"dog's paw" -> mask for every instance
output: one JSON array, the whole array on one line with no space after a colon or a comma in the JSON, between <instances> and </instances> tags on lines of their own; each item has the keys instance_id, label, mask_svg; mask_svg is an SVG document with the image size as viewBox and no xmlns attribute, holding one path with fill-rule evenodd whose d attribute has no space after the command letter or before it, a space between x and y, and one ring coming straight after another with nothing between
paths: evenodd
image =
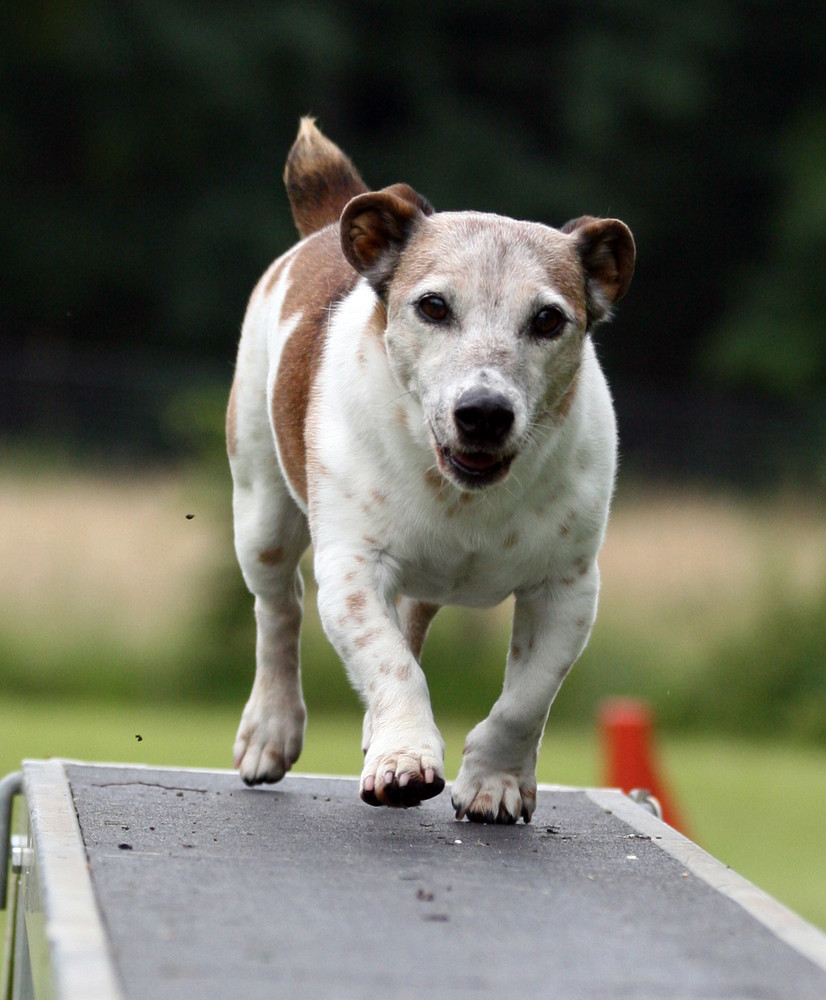
<instances>
[{"instance_id":1,"label":"dog's paw","mask_svg":"<svg viewBox=\"0 0 826 1000\"><path fill-rule=\"evenodd\" d=\"M415 749L407 748L391 752L379 752L374 745L367 749L360 785L360 795L363 801L371 805L405 807L413 806L440 793L445 787L443 753L440 737L438 746L424 744Z\"/></svg>"},{"instance_id":2,"label":"dog's paw","mask_svg":"<svg viewBox=\"0 0 826 1000\"><path fill-rule=\"evenodd\" d=\"M485 773L480 769L463 766L451 789L451 799L458 821L466 818L473 822L513 824L521 817L525 823L529 823L536 806L536 774L524 775L502 772Z\"/></svg>"},{"instance_id":3,"label":"dog's paw","mask_svg":"<svg viewBox=\"0 0 826 1000\"><path fill-rule=\"evenodd\" d=\"M302 749L306 719L306 710L302 702L292 706L288 710L283 706L273 706L252 697L244 710L234 746L234 764L244 782L249 785L278 782L298 759Z\"/></svg>"}]
</instances>

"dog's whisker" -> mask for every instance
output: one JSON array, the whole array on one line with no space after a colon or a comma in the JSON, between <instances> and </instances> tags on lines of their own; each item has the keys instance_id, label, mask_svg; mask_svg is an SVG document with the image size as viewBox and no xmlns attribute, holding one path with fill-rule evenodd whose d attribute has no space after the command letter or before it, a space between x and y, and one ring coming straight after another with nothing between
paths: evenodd
<instances>
[{"instance_id":1,"label":"dog's whisker","mask_svg":"<svg viewBox=\"0 0 826 1000\"><path fill-rule=\"evenodd\" d=\"M503 483L503 489L509 496L515 500L518 500L521 494L521 484L516 476L512 474L509 481ZM514 491L511 487L512 483L519 487L519 491Z\"/></svg>"},{"instance_id":2,"label":"dog's whisker","mask_svg":"<svg viewBox=\"0 0 826 1000\"><path fill-rule=\"evenodd\" d=\"M412 390L407 390L392 398L388 400L386 405L389 406L408 396L412 396Z\"/></svg>"}]
</instances>

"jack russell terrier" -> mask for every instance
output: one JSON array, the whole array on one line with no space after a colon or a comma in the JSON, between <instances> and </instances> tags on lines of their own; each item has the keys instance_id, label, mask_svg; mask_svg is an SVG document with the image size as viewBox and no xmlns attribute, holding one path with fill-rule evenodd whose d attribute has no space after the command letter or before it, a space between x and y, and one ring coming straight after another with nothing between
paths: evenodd
<instances>
[{"instance_id":1,"label":"jack russell terrier","mask_svg":"<svg viewBox=\"0 0 826 1000\"><path fill-rule=\"evenodd\" d=\"M582 217L558 229L490 214L439 211L404 183L370 192L349 159L305 117L287 161L284 180L301 241L271 265L252 294L244 322L227 416L228 449L234 484L235 547L244 578L255 599L257 638L255 679L234 746L236 766L246 784L279 781L300 755L307 718L298 669L303 586L298 560L312 541L320 620L366 707L360 796L371 805L410 806L438 794L445 787L442 737L434 721L420 655L429 624L444 603L487 608L515 595L514 618L503 688L488 717L469 732L451 798L457 818L486 822L528 822L536 805L536 756L552 701L586 643L595 617L600 579L596 559L606 525L617 460L613 404L589 335L629 289L636 251L630 230L621 221Z\"/></svg>"}]
</instances>

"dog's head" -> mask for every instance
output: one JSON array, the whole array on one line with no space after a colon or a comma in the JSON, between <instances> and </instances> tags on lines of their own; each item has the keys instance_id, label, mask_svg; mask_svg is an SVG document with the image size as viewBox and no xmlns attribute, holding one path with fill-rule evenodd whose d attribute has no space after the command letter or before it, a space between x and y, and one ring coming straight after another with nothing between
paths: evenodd
<instances>
[{"instance_id":1,"label":"dog's head","mask_svg":"<svg viewBox=\"0 0 826 1000\"><path fill-rule=\"evenodd\" d=\"M341 215L341 241L346 258L373 286L387 308L386 348L390 364L402 388L419 400L441 472L463 490L479 489L504 479L515 457L530 448L540 422L561 420L574 397L585 337L626 293L634 269L635 249L631 233L622 222L584 217L568 223L562 230L480 213L434 213L430 205L405 184L353 197Z\"/></svg>"}]
</instances>

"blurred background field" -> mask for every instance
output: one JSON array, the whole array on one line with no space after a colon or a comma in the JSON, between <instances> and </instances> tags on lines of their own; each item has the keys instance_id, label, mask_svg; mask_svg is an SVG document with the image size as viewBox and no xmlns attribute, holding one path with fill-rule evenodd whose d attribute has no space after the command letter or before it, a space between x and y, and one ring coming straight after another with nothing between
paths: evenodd
<instances>
[{"instance_id":1,"label":"blurred background field","mask_svg":"<svg viewBox=\"0 0 826 1000\"><path fill-rule=\"evenodd\" d=\"M643 696L653 705L668 772L696 840L723 860L826 928L826 513L822 496L826 477L826 8L808 0L785 6L712 0L702 5L634 0L588 5L566 2L411 4L372 0L192 5L60 0L18 7L0 38L0 166L0 629L0 764L9 771L25 756L54 755L228 767L236 722L252 679L252 608L233 560L221 423L245 301L260 273L294 238L279 175L300 114L313 113L375 185L408 180L442 209L476 208L559 224L583 212L622 217L637 236L640 262L628 298L596 340L617 401L623 451L618 494L601 563L604 589L596 631L554 708L539 766L542 780L578 784L602 780L594 717L601 700L617 694ZM487 711L501 684L509 609L483 613L445 610L434 625L425 660L438 719L449 737L448 773L455 775L464 731ZM302 769L354 773L359 767L359 709L339 663L319 630L310 572L303 651L310 722Z\"/></svg>"}]
</instances>

